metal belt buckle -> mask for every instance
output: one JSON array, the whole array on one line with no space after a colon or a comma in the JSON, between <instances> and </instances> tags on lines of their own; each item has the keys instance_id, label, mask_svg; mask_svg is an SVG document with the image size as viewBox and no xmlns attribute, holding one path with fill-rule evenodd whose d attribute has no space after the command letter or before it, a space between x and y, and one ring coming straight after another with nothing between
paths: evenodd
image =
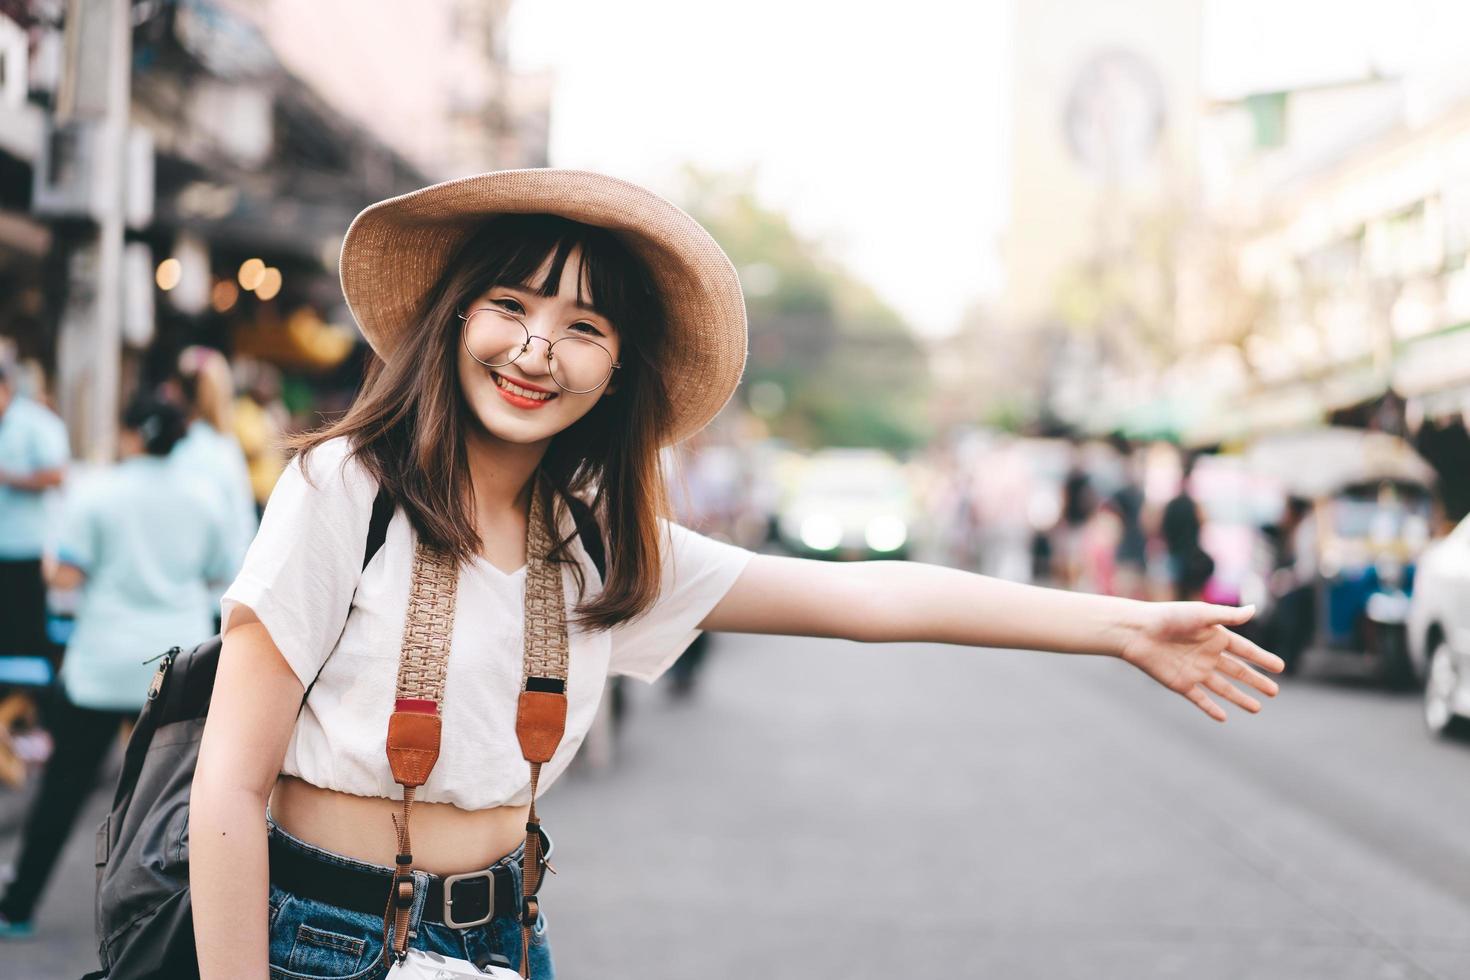
<instances>
[{"instance_id":1,"label":"metal belt buckle","mask_svg":"<svg viewBox=\"0 0 1470 980\"><path fill-rule=\"evenodd\" d=\"M452 875L443 878L444 909L443 918L446 925L452 928L465 929L486 923L494 917L495 909L495 877L492 869L484 871ZM455 917L453 909L455 902L455 888L466 881L485 880L485 905L484 914L477 918L460 919ZM471 914L476 910L473 899L469 896L461 896L461 908L467 907Z\"/></svg>"}]
</instances>

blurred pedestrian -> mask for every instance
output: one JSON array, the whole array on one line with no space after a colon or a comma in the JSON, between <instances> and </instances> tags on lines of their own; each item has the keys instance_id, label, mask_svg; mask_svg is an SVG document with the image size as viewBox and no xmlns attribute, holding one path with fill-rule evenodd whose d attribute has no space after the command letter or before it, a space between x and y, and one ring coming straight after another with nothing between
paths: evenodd
<instances>
[{"instance_id":1,"label":"blurred pedestrian","mask_svg":"<svg viewBox=\"0 0 1470 980\"><path fill-rule=\"evenodd\" d=\"M1312 501L1293 495L1287 498L1281 522L1273 538L1275 549L1270 587L1277 601L1266 626L1266 635L1285 663L1284 673L1294 673L1302 656L1310 645L1316 628L1317 539L1315 513Z\"/></svg>"},{"instance_id":2,"label":"blurred pedestrian","mask_svg":"<svg viewBox=\"0 0 1470 980\"><path fill-rule=\"evenodd\" d=\"M1185 458L1178 493L1165 506L1161 520L1161 533L1167 550L1170 574L1176 600L1199 599L1214 569L1214 561L1202 547L1201 534L1203 522L1201 508L1191 492L1190 482L1196 458L1191 454Z\"/></svg>"},{"instance_id":3,"label":"blurred pedestrian","mask_svg":"<svg viewBox=\"0 0 1470 980\"><path fill-rule=\"evenodd\" d=\"M1116 595L1116 552L1122 533L1122 520L1109 497L1096 507L1082 529L1080 575L1074 586L1082 590L1107 595Z\"/></svg>"},{"instance_id":4,"label":"blurred pedestrian","mask_svg":"<svg viewBox=\"0 0 1470 980\"><path fill-rule=\"evenodd\" d=\"M735 541L736 524L746 493L740 458L733 447L701 433L682 447L680 452L669 450L664 453L665 478L677 489L671 493L671 508L674 519L719 540ZM698 677L708 656L711 640L707 633L700 633L668 671L668 693L674 700L687 700L693 696ZM626 712L626 699L620 679L614 679L614 718L620 721Z\"/></svg>"},{"instance_id":5,"label":"blurred pedestrian","mask_svg":"<svg viewBox=\"0 0 1470 980\"><path fill-rule=\"evenodd\" d=\"M66 427L53 412L17 391L12 367L0 362L0 639L0 654L42 655L47 651L45 592L41 559L46 534L45 491L61 485L70 453Z\"/></svg>"},{"instance_id":6,"label":"blurred pedestrian","mask_svg":"<svg viewBox=\"0 0 1470 980\"><path fill-rule=\"evenodd\" d=\"M1143 452L1125 439L1119 438L1115 443L1123 458L1123 483L1109 496L1108 505L1117 516L1120 526L1114 554L1114 594L1129 598L1144 598L1146 594L1147 534L1143 525L1143 512L1145 501L1142 470L1145 456Z\"/></svg>"},{"instance_id":7,"label":"blurred pedestrian","mask_svg":"<svg viewBox=\"0 0 1470 980\"><path fill-rule=\"evenodd\" d=\"M42 557L47 531L45 494L62 483L69 456L68 437L63 423L52 411L20 392L15 365L0 359L0 656L47 657L55 665L52 645L47 638L47 609ZM15 786L25 779L25 766L12 747L11 730L31 724L35 717L34 699L26 688L14 688L0 695L0 782Z\"/></svg>"},{"instance_id":8,"label":"blurred pedestrian","mask_svg":"<svg viewBox=\"0 0 1470 980\"><path fill-rule=\"evenodd\" d=\"M1085 529L1097 506L1096 494L1091 477L1081 463L1079 447L1073 445L1074 458L1063 480L1061 507L1058 520L1052 532L1052 580L1063 588L1076 588L1082 577L1085 563L1084 542Z\"/></svg>"},{"instance_id":9,"label":"blurred pedestrian","mask_svg":"<svg viewBox=\"0 0 1470 980\"><path fill-rule=\"evenodd\" d=\"M244 377L243 390L234 403L234 432L247 459L247 466L258 514L262 512L269 497L286 464L283 441L289 429L289 415L280 397L281 383L279 370L272 365L250 358L242 365Z\"/></svg>"},{"instance_id":10,"label":"blurred pedestrian","mask_svg":"<svg viewBox=\"0 0 1470 980\"><path fill-rule=\"evenodd\" d=\"M52 587L82 590L74 630L65 650L59 686L47 708L46 722L56 745L26 819L15 875L0 903L0 939L29 936L34 910L76 819L94 785L99 767L124 723L135 717L143 704L154 668L145 659L174 645L189 648L211 635L212 610L208 583L222 579L230 570L229 528L221 508L204 483L176 470L168 456L186 430L183 411L149 395L131 402L122 419L120 462L73 492L64 509L57 553L47 576Z\"/></svg>"},{"instance_id":11,"label":"blurred pedestrian","mask_svg":"<svg viewBox=\"0 0 1470 980\"><path fill-rule=\"evenodd\" d=\"M229 546L233 559L224 581L232 580L257 529L258 513L246 458L234 430L234 387L228 361L220 351L200 346L190 346L180 353L177 366L177 378L188 418L186 434L173 451L172 458L179 468L204 480L213 488L230 522ZM224 593L222 585L212 599L215 606Z\"/></svg>"}]
</instances>

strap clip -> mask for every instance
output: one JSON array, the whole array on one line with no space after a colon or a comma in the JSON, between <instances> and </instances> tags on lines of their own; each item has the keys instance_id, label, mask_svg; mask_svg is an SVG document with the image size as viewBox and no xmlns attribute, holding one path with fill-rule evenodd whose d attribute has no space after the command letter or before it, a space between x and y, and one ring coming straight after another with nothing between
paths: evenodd
<instances>
[{"instance_id":1,"label":"strap clip","mask_svg":"<svg viewBox=\"0 0 1470 980\"><path fill-rule=\"evenodd\" d=\"M395 877L394 883L394 907L400 910L411 910L416 896L416 879L410 875Z\"/></svg>"}]
</instances>

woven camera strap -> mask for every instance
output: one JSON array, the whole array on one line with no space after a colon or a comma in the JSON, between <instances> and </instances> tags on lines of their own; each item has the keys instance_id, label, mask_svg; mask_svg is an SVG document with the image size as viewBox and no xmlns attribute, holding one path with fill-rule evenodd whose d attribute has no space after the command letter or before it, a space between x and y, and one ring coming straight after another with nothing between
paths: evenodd
<instances>
[{"instance_id":1,"label":"woven camera strap","mask_svg":"<svg viewBox=\"0 0 1470 980\"><path fill-rule=\"evenodd\" d=\"M443 690L453 626L458 569L448 557L421 544L416 551L395 695L395 707L388 724L387 751L391 772L404 791L400 814L394 816L398 844L393 885L384 917L385 962L401 960L407 951L409 920L415 897L410 817L416 791L427 779L439 755ZM516 730L523 754L530 766L530 805L522 866L523 899L521 976L529 977L530 938L538 915L537 895L541 882L541 834L534 804L542 765L551 760L565 732L568 643L560 566L546 559L553 543L545 511L545 494L540 487L533 490L526 545L523 676L517 709Z\"/></svg>"}]
</instances>

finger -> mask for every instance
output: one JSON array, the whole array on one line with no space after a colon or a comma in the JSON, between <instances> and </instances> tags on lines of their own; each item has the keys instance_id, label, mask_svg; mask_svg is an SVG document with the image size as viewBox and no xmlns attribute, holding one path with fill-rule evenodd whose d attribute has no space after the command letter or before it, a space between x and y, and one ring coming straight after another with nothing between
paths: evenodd
<instances>
[{"instance_id":1,"label":"finger","mask_svg":"<svg viewBox=\"0 0 1470 980\"><path fill-rule=\"evenodd\" d=\"M1245 682L1267 696L1273 697L1280 691L1278 683L1245 664L1235 657L1227 653L1221 657L1217 669L1228 676Z\"/></svg>"},{"instance_id":2,"label":"finger","mask_svg":"<svg viewBox=\"0 0 1470 980\"><path fill-rule=\"evenodd\" d=\"M1205 603L1200 603L1200 610L1204 618L1204 625L1220 624L1225 625L1239 625L1251 619L1255 612L1254 603L1243 607Z\"/></svg>"},{"instance_id":3,"label":"finger","mask_svg":"<svg viewBox=\"0 0 1470 980\"><path fill-rule=\"evenodd\" d=\"M1285 668L1285 663L1279 656L1264 649L1248 639L1238 634L1231 632L1227 650L1244 660L1264 668L1272 672L1280 672Z\"/></svg>"},{"instance_id":4,"label":"finger","mask_svg":"<svg viewBox=\"0 0 1470 980\"><path fill-rule=\"evenodd\" d=\"M1210 698L1199 684L1195 684L1185 695L1209 716L1222 723L1227 720L1227 715L1223 708Z\"/></svg>"},{"instance_id":5,"label":"finger","mask_svg":"<svg viewBox=\"0 0 1470 980\"><path fill-rule=\"evenodd\" d=\"M1202 681L1209 690L1251 713L1258 713L1261 709L1261 704L1257 699L1243 692L1218 672L1213 672Z\"/></svg>"}]
</instances>

